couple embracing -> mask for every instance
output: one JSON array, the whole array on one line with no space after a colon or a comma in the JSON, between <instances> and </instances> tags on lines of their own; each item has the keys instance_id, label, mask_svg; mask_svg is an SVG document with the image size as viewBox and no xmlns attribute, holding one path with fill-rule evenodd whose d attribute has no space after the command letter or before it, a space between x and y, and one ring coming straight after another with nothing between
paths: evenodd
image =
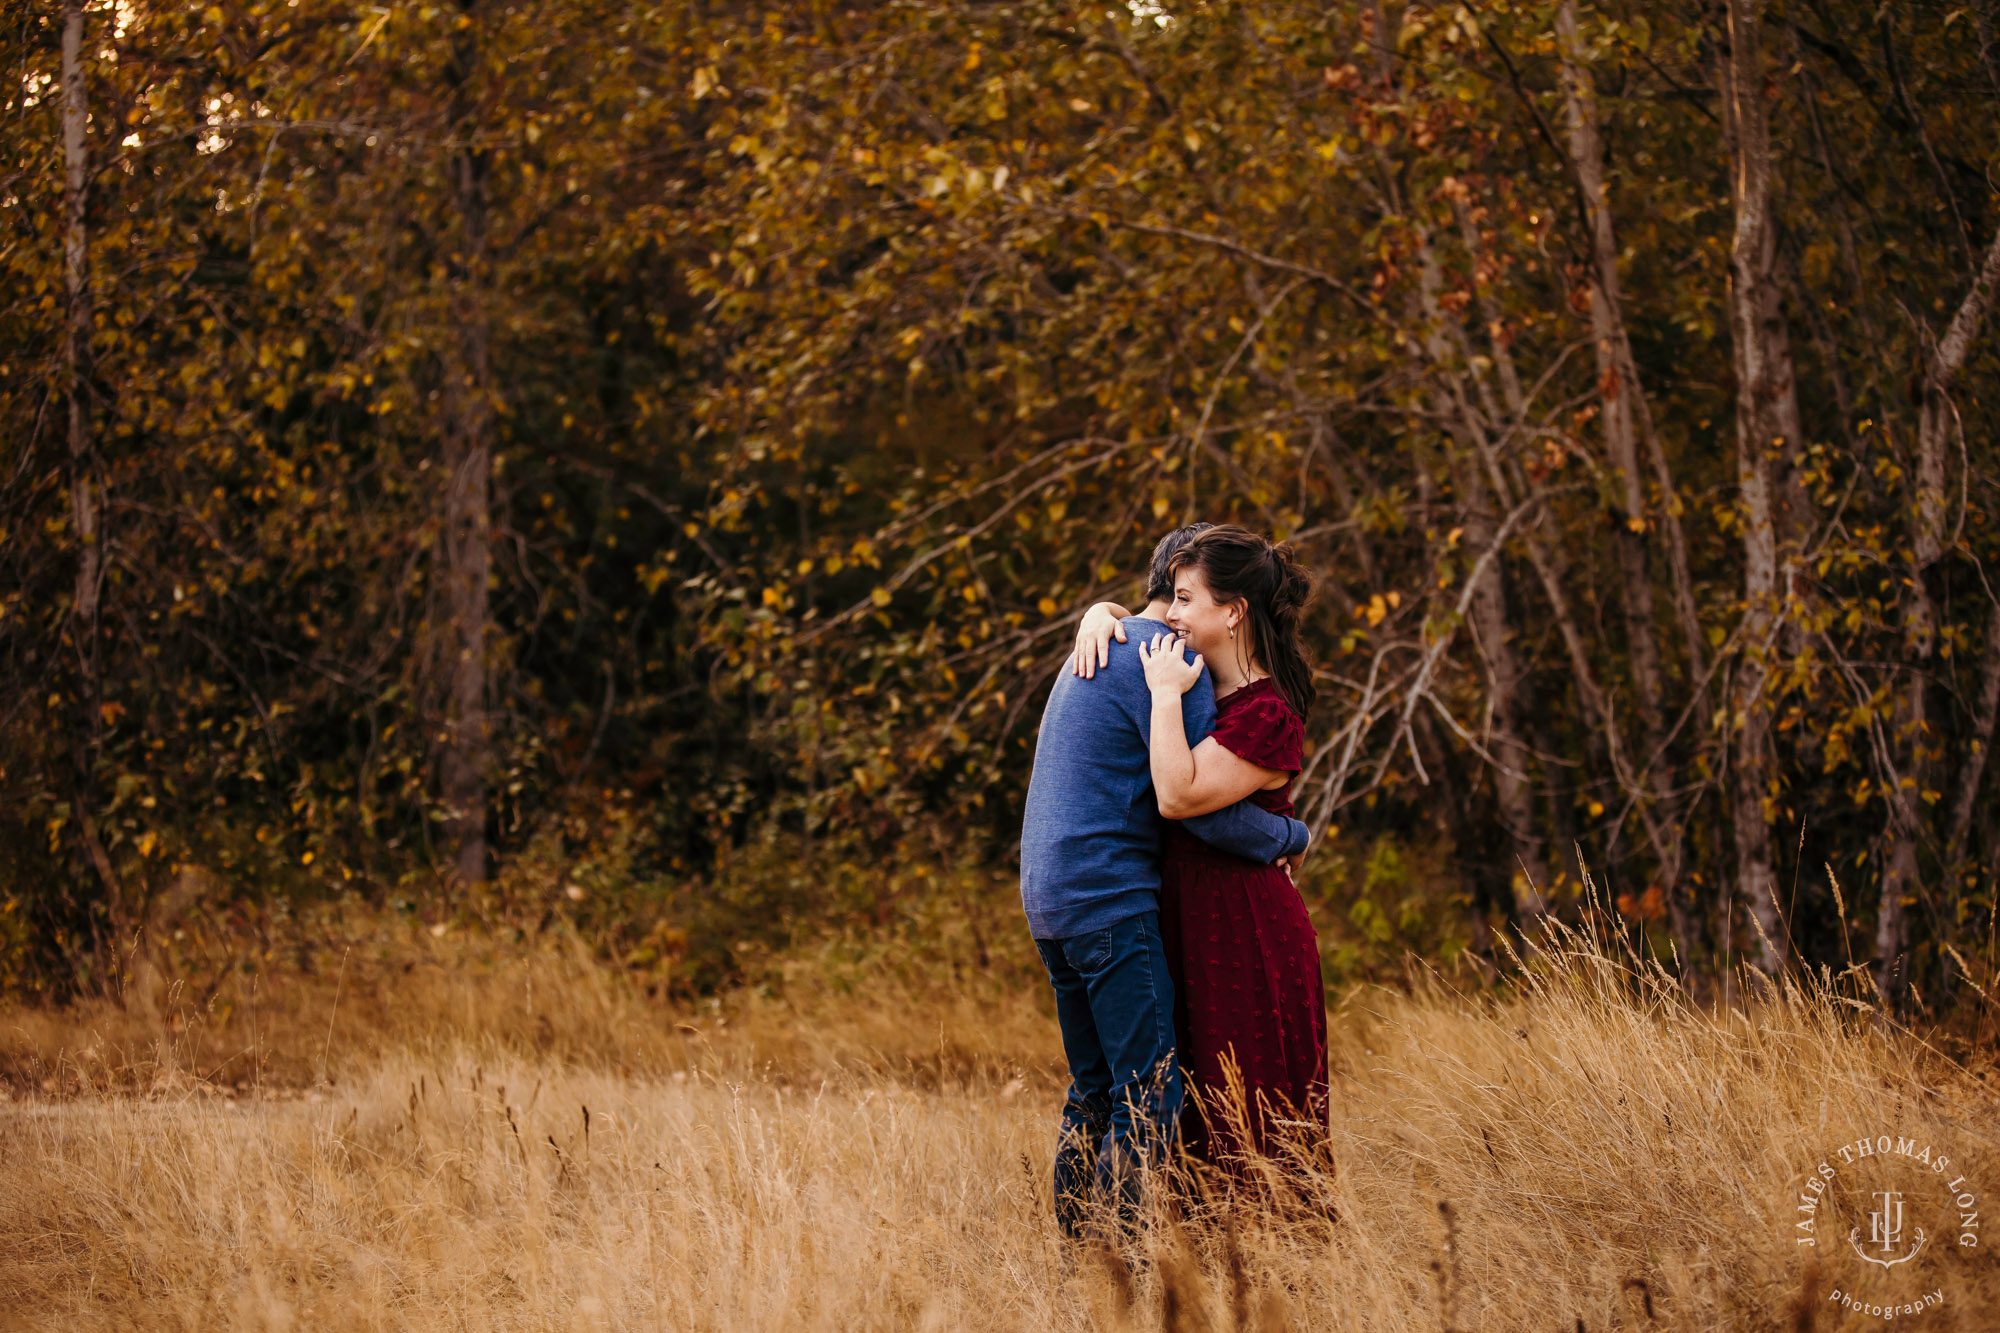
<instances>
[{"instance_id":1,"label":"couple embracing","mask_svg":"<svg viewBox=\"0 0 2000 1333\"><path fill-rule=\"evenodd\" d=\"M1174 1144L1231 1176L1281 1138L1309 1142L1325 1132L1328 1112L1324 998L1315 933L1292 876L1310 836L1292 814L1289 789L1302 764L1303 721L1315 695L1297 624L1312 583L1289 549L1239 527L1196 524L1173 531L1155 548L1141 612L1101 603L1084 617L1070 669L1057 677L1039 731L1021 842L1022 904L1052 984L1071 1079L1053 1173L1057 1214L1065 1235L1080 1236L1097 1201L1129 1213L1142 1164L1159 1165Z\"/></svg>"}]
</instances>

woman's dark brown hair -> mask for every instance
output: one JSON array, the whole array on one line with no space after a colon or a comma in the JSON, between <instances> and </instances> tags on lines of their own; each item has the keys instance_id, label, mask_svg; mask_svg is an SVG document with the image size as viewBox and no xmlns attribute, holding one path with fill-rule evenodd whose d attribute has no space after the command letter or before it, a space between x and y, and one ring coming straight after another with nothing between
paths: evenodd
<instances>
[{"instance_id":1,"label":"woman's dark brown hair","mask_svg":"<svg viewBox=\"0 0 2000 1333\"><path fill-rule=\"evenodd\" d=\"M1291 543L1274 543L1238 525L1220 525L1202 531L1171 557L1169 570L1198 569L1217 603L1245 600L1252 659L1267 672L1301 721L1307 717L1317 694L1303 650L1299 627L1301 612L1313 593L1313 579L1297 559Z\"/></svg>"}]
</instances>

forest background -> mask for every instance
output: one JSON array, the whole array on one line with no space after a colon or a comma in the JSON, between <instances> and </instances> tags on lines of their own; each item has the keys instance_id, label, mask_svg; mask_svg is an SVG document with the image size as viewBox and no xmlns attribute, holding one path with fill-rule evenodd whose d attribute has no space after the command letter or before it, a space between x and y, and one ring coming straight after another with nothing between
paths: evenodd
<instances>
[{"instance_id":1,"label":"forest background","mask_svg":"<svg viewBox=\"0 0 2000 1333\"><path fill-rule=\"evenodd\" d=\"M827 931L872 942L1018 936L1011 861L1041 702L1087 604L1131 596L1151 542L1180 521L1236 521L1295 543L1321 579L1307 622L1320 687L1297 797L1321 841L1302 878L1336 980L1374 975L1412 952L1488 960L1536 916L1585 914L1579 856L1606 892L1599 918L1702 991L1733 966L1864 968L1890 1005L1937 1014L1993 986L1995 786L1984 771L2000 701L2000 461L1983 401L1996 393L2000 64L1990 4L1788 3L915 3L631 5L605 0L13 4L6 6L0 177L0 990L21 997L117 987L137 964L188 968L201 940L263 938L329 904L525 933L568 922L605 958L673 996L760 980L771 952Z\"/></svg>"}]
</instances>

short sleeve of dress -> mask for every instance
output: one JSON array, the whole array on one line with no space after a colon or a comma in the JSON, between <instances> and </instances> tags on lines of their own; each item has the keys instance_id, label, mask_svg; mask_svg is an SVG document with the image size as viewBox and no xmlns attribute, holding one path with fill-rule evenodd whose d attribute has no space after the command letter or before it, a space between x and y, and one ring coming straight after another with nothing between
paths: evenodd
<instances>
[{"instance_id":1,"label":"short sleeve of dress","mask_svg":"<svg viewBox=\"0 0 2000 1333\"><path fill-rule=\"evenodd\" d=\"M1268 687L1234 707L1222 707L1214 729L1210 734L1218 743L1249 763L1274 770L1296 773L1302 768L1303 728L1299 718L1276 690Z\"/></svg>"}]
</instances>

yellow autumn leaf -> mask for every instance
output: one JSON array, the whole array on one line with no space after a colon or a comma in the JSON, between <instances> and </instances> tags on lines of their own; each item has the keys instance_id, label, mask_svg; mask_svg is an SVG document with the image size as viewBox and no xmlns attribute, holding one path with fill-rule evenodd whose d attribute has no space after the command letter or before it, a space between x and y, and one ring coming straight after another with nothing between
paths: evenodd
<instances>
[{"instance_id":1,"label":"yellow autumn leaf","mask_svg":"<svg viewBox=\"0 0 2000 1333\"><path fill-rule=\"evenodd\" d=\"M892 595L887 588L878 586L871 593L871 601L878 607L886 607L892 599Z\"/></svg>"}]
</instances>

